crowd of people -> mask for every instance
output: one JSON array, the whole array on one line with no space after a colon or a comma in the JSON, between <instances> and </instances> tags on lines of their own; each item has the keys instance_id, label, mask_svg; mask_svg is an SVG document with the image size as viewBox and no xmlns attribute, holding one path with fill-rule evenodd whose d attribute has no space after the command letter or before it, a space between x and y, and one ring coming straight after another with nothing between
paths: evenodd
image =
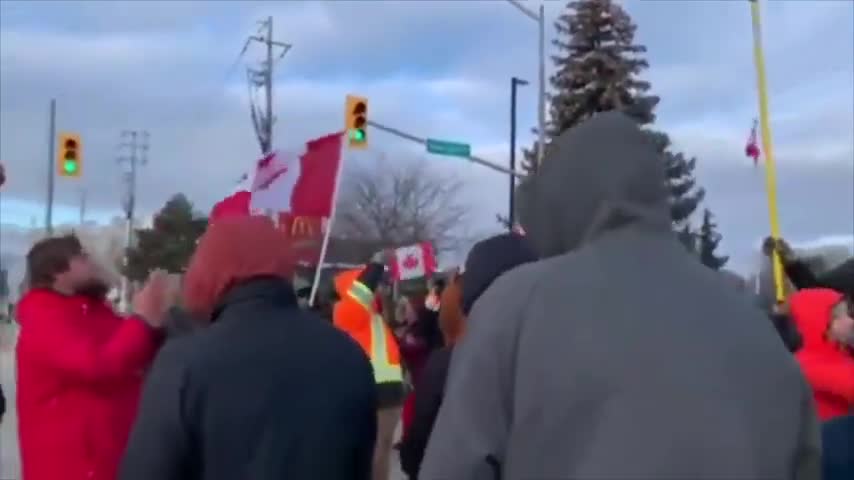
<instances>
[{"instance_id":1,"label":"crowd of people","mask_svg":"<svg viewBox=\"0 0 854 480\"><path fill-rule=\"evenodd\" d=\"M433 285L426 296L405 298L392 306L382 294L387 259L380 253L362 268L340 272L335 279L336 300L329 319L300 302L291 282L295 257L265 216L213 216L182 279L156 270L133 299L133 315L121 317L106 305L104 278L73 235L40 240L26 256L30 288L19 305L17 405L23 480L279 480L387 480L397 451L402 469L411 480L447 480L577 478L773 478L842 480L854 478L854 273L852 260L824 277L815 277L780 239L767 241L766 251L779 254L797 291L769 315L721 275L697 262L672 233L663 164L641 128L622 114L605 112L557 137L538 171L521 182L518 191L519 218L525 234L504 233L475 243L461 269ZM399 421L403 436L394 443Z\"/></svg>"}]
</instances>

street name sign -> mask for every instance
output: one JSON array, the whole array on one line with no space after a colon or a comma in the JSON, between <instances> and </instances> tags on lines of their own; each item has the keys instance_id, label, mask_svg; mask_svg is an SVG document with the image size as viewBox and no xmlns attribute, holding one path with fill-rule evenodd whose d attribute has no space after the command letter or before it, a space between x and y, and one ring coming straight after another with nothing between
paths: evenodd
<instances>
[{"instance_id":1,"label":"street name sign","mask_svg":"<svg viewBox=\"0 0 854 480\"><path fill-rule=\"evenodd\" d=\"M467 158L471 156L471 148L469 144L432 139L426 139L426 148L429 153L448 156L462 157Z\"/></svg>"}]
</instances>

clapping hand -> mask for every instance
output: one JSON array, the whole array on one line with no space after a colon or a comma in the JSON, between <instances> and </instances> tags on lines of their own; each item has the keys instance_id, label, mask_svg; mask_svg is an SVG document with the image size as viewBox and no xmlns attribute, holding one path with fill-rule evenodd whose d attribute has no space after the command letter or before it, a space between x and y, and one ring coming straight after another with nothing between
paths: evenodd
<instances>
[{"instance_id":1,"label":"clapping hand","mask_svg":"<svg viewBox=\"0 0 854 480\"><path fill-rule=\"evenodd\" d=\"M144 286L133 296L133 306L134 312L145 320L151 327L158 328L163 326L167 317L166 313L177 301L179 290L179 282L177 276L169 274L162 270L154 270L150 274Z\"/></svg>"}]
</instances>

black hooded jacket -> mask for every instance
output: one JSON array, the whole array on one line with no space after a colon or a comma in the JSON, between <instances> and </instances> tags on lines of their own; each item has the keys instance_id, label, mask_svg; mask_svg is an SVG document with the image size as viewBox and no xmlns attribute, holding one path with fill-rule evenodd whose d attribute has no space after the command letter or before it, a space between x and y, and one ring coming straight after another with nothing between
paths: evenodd
<instances>
[{"instance_id":1,"label":"black hooded jacket","mask_svg":"<svg viewBox=\"0 0 854 480\"><path fill-rule=\"evenodd\" d=\"M827 288L832 289L844 294L850 298L854 298L854 258L850 258L838 266L820 275L814 274L806 263L797 260L785 263L785 270L786 274L797 289L818 288Z\"/></svg>"},{"instance_id":2,"label":"black hooded jacket","mask_svg":"<svg viewBox=\"0 0 854 480\"><path fill-rule=\"evenodd\" d=\"M376 432L376 395L370 362L358 345L343 332L298 307L292 286L281 279L260 277L236 285L226 293L215 310L210 325L189 335L180 335L162 347L147 378L137 420L129 440L119 478L123 480L277 480L281 479L318 480L369 480Z\"/></svg>"}]
</instances>

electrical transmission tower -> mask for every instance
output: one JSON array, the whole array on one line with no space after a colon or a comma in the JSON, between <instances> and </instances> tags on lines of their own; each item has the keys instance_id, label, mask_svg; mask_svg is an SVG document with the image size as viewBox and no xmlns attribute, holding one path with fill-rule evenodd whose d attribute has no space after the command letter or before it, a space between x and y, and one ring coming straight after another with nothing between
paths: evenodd
<instances>
[{"instance_id":1,"label":"electrical transmission tower","mask_svg":"<svg viewBox=\"0 0 854 480\"><path fill-rule=\"evenodd\" d=\"M133 246L133 232L136 202L138 168L147 164L147 155L149 147L149 135L147 131L126 130L121 133L122 141L120 147L122 154L116 160L127 168L123 173L123 180L125 184L125 196L123 200L123 209L125 214L126 230L126 251ZM126 310L128 304L130 292L128 278L123 274L122 279L120 300L122 309ZM127 253L125 253L123 265L127 266Z\"/></svg>"},{"instance_id":2,"label":"electrical transmission tower","mask_svg":"<svg viewBox=\"0 0 854 480\"><path fill-rule=\"evenodd\" d=\"M282 59L293 45L273 40L273 18L268 16L267 20L259 21L259 28L256 34L248 37L240 55L241 57L253 42L261 43L266 48L266 57L258 67L247 67L247 75L250 103L250 112L253 125L262 153L265 154L271 152L273 141L272 134L275 117L273 113L273 81L275 61ZM260 90L264 90L264 108L259 107L258 94Z\"/></svg>"}]
</instances>

